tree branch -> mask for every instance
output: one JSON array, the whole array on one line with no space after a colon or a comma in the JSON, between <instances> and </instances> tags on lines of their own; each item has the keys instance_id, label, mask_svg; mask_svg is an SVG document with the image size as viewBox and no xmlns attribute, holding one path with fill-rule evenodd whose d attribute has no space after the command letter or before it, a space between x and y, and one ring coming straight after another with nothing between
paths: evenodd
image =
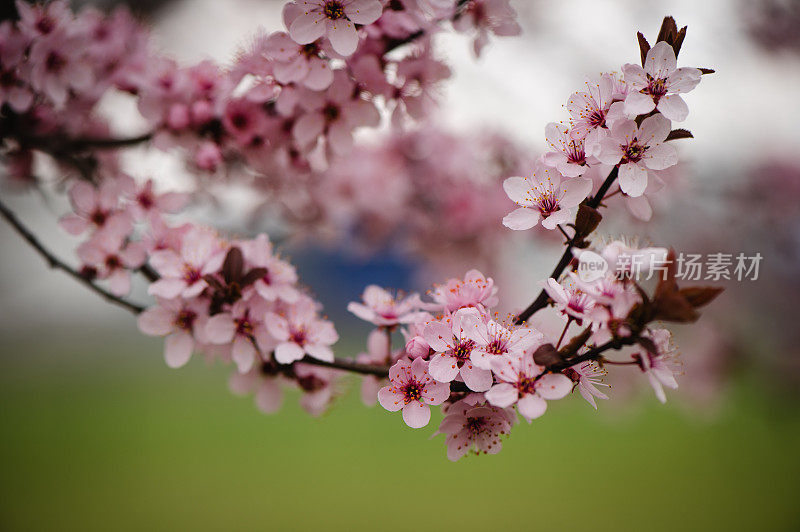
<instances>
[{"instance_id":1,"label":"tree branch","mask_svg":"<svg viewBox=\"0 0 800 532\"><path fill-rule=\"evenodd\" d=\"M35 235L28 230L16 216L6 205L0 202L0 214L17 232L26 241L42 256L51 268L60 269L92 290L108 301L122 307L134 314L138 314L142 312L144 308L114 295L100 287L48 251L38 240Z\"/></svg>"},{"instance_id":2,"label":"tree branch","mask_svg":"<svg viewBox=\"0 0 800 532\"><path fill-rule=\"evenodd\" d=\"M535 313L543 308L547 305L548 295L545 290L541 290L536 299L522 312L518 316L515 321L516 326L524 323ZM599 207L605 195L616 179L619 171L618 167L614 167L611 171L594 196L588 200L587 205L595 209ZM550 278L557 279L572 260L572 251L574 243L574 238L566 242L566 248L561 258L550 275Z\"/></svg>"}]
</instances>

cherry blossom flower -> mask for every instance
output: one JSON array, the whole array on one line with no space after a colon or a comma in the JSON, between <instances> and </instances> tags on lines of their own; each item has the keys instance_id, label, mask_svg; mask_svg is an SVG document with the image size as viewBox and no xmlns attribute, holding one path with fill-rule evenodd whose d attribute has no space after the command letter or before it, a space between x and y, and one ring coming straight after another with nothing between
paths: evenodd
<instances>
[{"instance_id":1,"label":"cherry blossom flower","mask_svg":"<svg viewBox=\"0 0 800 532\"><path fill-rule=\"evenodd\" d=\"M241 300L234 304L229 312L223 312L210 317L205 326L205 338L208 343L231 346L231 357L236 364L240 373L248 373L259 358L259 352L268 353L274 346L274 342L263 323L262 319L265 313L263 305L254 304Z\"/></svg>"},{"instance_id":2,"label":"cherry blossom flower","mask_svg":"<svg viewBox=\"0 0 800 532\"><path fill-rule=\"evenodd\" d=\"M57 31L65 31L73 26L74 18L67 2L62 0L57 0L40 4L30 4L22 0L15 0L16 8L20 18L19 29L30 38L42 37Z\"/></svg>"},{"instance_id":3,"label":"cherry blossom flower","mask_svg":"<svg viewBox=\"0 0 800 532\"><path fill-rule=\"evenodd\" d=\"M542 284L546 292L553 300L557 309L571 320L575 321L578 326L582 325L583 321L594 307L595 302L593 298L573 284L566 286L551 278Z\"/></svg>"},{"instance_id":4,"label":"cherry blossom flower","mask_svg":"<svg viewBox=\"0 0 800 532\"><path fill-rule=\"evenodd\" d=\"M301 407L308 413L313 416L320 416L326 411L331 402L334 397L334 379L337 374L335 370L302 363L298 363L294 365L295 377L298 385L304 393L300 400Z\"/></svg>"},{"instance_id":5,"label":"cherry blossom flower","mask_svg":"<svg viewBox=\"0 0 800 532\"><path fill-rule=\"evenodd\" d=\"M30 81L32 86L49 97L57 108L61 108L66 103L70 90L83 91L90 89L94 78L91 67L82 57L83 51L81 39L67 35L61 31L55 31L36 40L31 48L29 60L31 67Z\"/></svg>"},{"instance_id":6,"label":"cherry blossom flower","mask_svg":"<svg viewBox=\"0 0 800 532\"><path fill-rule=\"evenodd\" d=\"M578 390L582 397L592 406L597 410L597 406L595 398L607 400L609 397L599 390L596 386L610 386L600 380L607 372L599 367L595 362L588 361L568 368L564 372L565 375L578 384Z\"/></svg>"},{"instance_id":7,"label":"cherry blossom flower","mask_svg":"<svg viewBox=\"0 0 800 532\"><path fill-rule=\"evenodd\" d=\"M390 368L389 375L390 384L380 389L378 393L378 400L382 407L391 412L402 410L403 419L410 428L422 428L429 423L431 415L429 405L440 405L450 396L450 384L438 382L431 377L428 372L428 362L418 357L412 362L407 359L401 359Z\"/></svg>"},{"instance_id":8,"label":"cherry blossom flower","mask_svg":"<svg viewBox=\"0 0 800 532\"><path fill-rule=\"evenodd\" d=\"M608 127L607 120L613 101L613 83L611 74L603 74L595 79L590 79L585 82L587 90L572 94L568 99L566 107L571 117L572 125L569 136L576 139L585 138L592 132L600 128Z\"/></svg>"},{"instance_id":9,"label":"cherry blossom flower","mask_svg":"<svg viewBox=\"0 0 800 532\"><path fill-rule=\"evenodd\" d=\"M516 12L511 6L509 0L468 0L458 11L453 23L454 30L461 32L467 32L475 29L477 33L473 43L473 49L476 56L480 56L483 49L488 42L490 32L499 36L510 36L517 35L522 31L516 20Z\"/></svg>"},{"instance_id":10,"label":"cherry blossom flower","mask_svg":"<svg viewBox=\"0 0 800 532\"><path fill-rule=\"evenodd\" d=\"M376 21L384 10L379 0L306 0L294 4L303 8L303 12L294 19L289 27L289 34L294 41L302 45L311 43L323 36L327 36L336 52L344 56L349 56L355 51L358 45L358 35L354 24L366 25Z\"/></svg>"},{"instance_id":11,"label":"cherry blossom flower","mask_svg":"<svg viewBox=\"0 0 800 532\"><path fill-rule=\"evenodd\" d=\"M204 276L217 272L221 268L226 256L226 251L216 234L211 230L200 227L194 227L182 238L180 254L170 248L152 253L150 257L150 265L160 274L160 279L149 286L148 294L166 298L172 298L180 296L188 299L199 295L209 286Z\"/></svg>"},{"instance_id":12,"label":"cherry blossom flower","mask_svg":"<svg viewBox=\"0 0 800 532\"><path fill-rule=\"evenodd\" d=\"M197 344L204 342L204 329L207 312L207 302L200 300L185 301L180 299L164 299L158 298L156 306L148 308L140 314L137 321L139 330L146 335L166 337L164 355L167 365L172 368L180 368L188 362Z\"/></svg>"},{"instance_id":13,"label":"cherry blossom flower","mask_svg":"<svg viewBox=\"0 0 800 532\"><path fill-rule=\"evenodd\" d=\"M647 52L644 69L639 65L628 63L622 67L626 83L631 87L625 99L625 111L630 115L646 115L655 109L672 121L684 121L688 115L689 109L679 93L689 92L699 84L702 74L699 69L686 67L678 68L675 52L672 46L664 41L659 41Z\"/></svg>"},{"instance_id":14,"label":"cherry blossom flower","mask_svg":"<svg viewBox=\"0 0 800 532\"><path fill-rule=\"evenodd\" d=\"M342 156L352 149L352 130L361 126L377 126L380 121L380 116L374 104L354 96L354 83L341 71L337 71L334 76L334 81L325 93L308 91L300 102L306 111L295 123L292 131L294 138L300 146L311 146L320 135L324 134L333 152Z\"/></svg>"},{"instance_id":15,"label":"cherry blossom flower","mask_svg":"<svg viewBox=\"0 0 800 532\"><path fill-rule=\"evenodd\" d=\"M97 278L108 280L110 289L113 294L120 296L127 295L130 291L131 286L130 276L131 270L138 268L143 264L146 258L146 252L144 244L140 242L124 242L124 236L116 232L106 230L97 232L90 239L79 246L77 250L77 254L85 266L91 267L93 271L97 272Z\"/></svg>"},{"instance_id":16,"label":"cherry blossom flower","mask_svg":"<svg viewBox=\"0 0 800 532\"><path fill-rule=\"evenodd\" d=\"M477 368L492 370L492 360L498 357L510 355L515 356L520 356L535 343L540 342L543 336L540 332L528 327L511 325L505 326L492 319L470 319L465 331L469 338L475 342L475 347L471 353L471 359Z\"/></svg>"},{"instance_id":17,"label":"cherry blossom flower","mask_svg":"<svg viewBox=\"0 0 800 532\"><path fill-rule=\"evenodd\" d=\"M553 151L544 154L543 161L548 165L554 167L565 177L576 177L581 175L588 169L587 164L583 138L575 138L570 133L570 129L561 124L551 123L546 126L545 133L547 141Z\"/></svg>"},{"instance_id":18,"label":"cherry blossom flower","mask_svg":"<svg viewBox=\"0 0 800 532\"><path fill-rule=\"evenodd\" d=\"M317 317L314 311L303 305L292 305L284 315L271 312L264 318L268 330L277 342L275 349L275 359L282 364L288 364L300 360L306 355L323 361L332 362L334 357L330 346L336 342L339 338L332 323Z\"/></svg>"},{"instance_id":19,"label":"cherry blossom flower","mask_svg":"<svg viewBox=\"0 0 800 532\"><path fill-rule=\"evenodd\" d=\"M418 310L421 301L416 293L402 298L393 295L386 290L376 285L370 285L364 291L362 298L364 303L353 302L349 303L347 309L358 317L380 327L393 327L399 324L411 323L425 317L428 313Z\"/></svg>"},{"instance_id":20,"label":"cherry blossom flower","mask_svg":"<svg viewBox=\"0 0 800 532\"><path fill-rule=\"evenodd\" d=\"M69 191L69 199L74 212L66 215L60 219L59 224L64 230L73 235L79 235L91 227L98 229L105 229L109 232L125 235L132 231L132 221L129 214L118 209L120 188L118 183L113 180L105 180L97 188L84 181L77 181Z\"/></svg>"},{"instance_id":21,"label":"cherry blossom flower","mask_svg":"<svg viewBox=\"0 0 800 532\"><path fill-rule=\"evenodd\" d=\"M328 62L320 56L321 50L318 41L300 45L293 41L289 35L283 32L275 32L268 37L263 48L264 53L275 60L273 67L273 74L280 83L299 83L312 90L325 90L333 80L333 72Z\"/></svg>"},{"instance_id":22,"label":"cherry blossom flower","mask_svg":"<svg viewBox=\"0 0 800 532\"><path fill-rule=\"evenodd\" d=\"M664 391L665 386L671 389L678 389L678 384L675 378L679 366L675 363L676 353L670 344L671 340L671 332L666 329L655 329L649 331L647 336L653 341L657 352L653 353L647 350L634 355L641 369L646 375L657 397L661 403L666 403L666 395Z\"/></svg>"},{"instance_id":23,"label":"cherry blossom flower","mask_svg":"<svg viewBox=\"0 0 800 532\"><path fill-rule=\"evenodd\" d=\"M500 381L484 394L490 404L503 408L516 404L519 412L529 422L545 413L547 406L546 400L554 400L563 398L572 391L572 381L562 374L555 373L544 373L545 369L534 362L533 353L529 350L522 356L509 356L492 359L493 372Z\"/></svg>"},{"instance_id":24,"label":"cherry blossom flower","mask_svg":"<svg viewBox=\"0 0 800 532\"><path fill-rule=\"evenodd\" d=\"M187 203L189 199L189 194L176 192L167 192L159 194L155 193L154 188L155 184L153 180L149 179L142 184L138 186L130 179L125 185L131 201L129 208L135 219L140 220L153 216L159 216L163 213L168 214L178 213Z\"/></svg>"},{"instance_id":25,"label":"cherry blossom flower","mask_svg":"<svg viewBox=\"0 0 800 532\"><path fill-rule=\"evenodd\" d=\"M623 192L634 197L643 195L648 183L648 170L663 170L678 163L677 152L674 147L664 143L671 130L671 122L659 113L644 119L639 127L634 120L620 120L615 122L609 135L600 141L599 150L596 156L603 164L619 165L619 185Z\"/></svg>"},{"instance_id":26,"label":"cherry blossom flower","mask_svg":"<svg viewBox=\"0 0 800 532\"><path fill-rule=\"evenodd\" d=\"M501 437L508 434L515 421L515 416L512 411L490 405L476 406L464 401L458 401L447 408L445 416L441 423L437 432L446 434L447 455L449 460L456 461L471 451L477 454L497 454L502 448Z\"/></svg>"},{"instance_id":27,"label":"cherry blossom flower","mask_svg":"<svg viewBox=\"0 0 800 532\"><path fill-rule=\"evenodd\" d=\"M579 177L563 180L561 174L557 170L537 161L534 167L531 177L511 177L502 182L506 195L520 207L503 217L503 224L510 229L519 230L529 229L541 222L546 229L555 229L557 225L568 222L575 214L578 205L592 191L592 181L586 178Z\"/></svg>"},{"instance_id":28,"label":"cherry blossom flower","mask_svg":"<svg viewBox=\"0 0 800 532\"><path fill-rule=\"evenodd\" d=\"M498 304L499 300L497 296L498 288L494 284L493 279L485 277L479 270L470 270L465 275L464 279L450 278L444 285L436 285L430 295L435 303L427 306L432 310L444 310L448 312L454 312L461 308L472 307L491 308Z\"/></svg>"},{"instance_id":29,"label":"cherry blossom flower","mask_svg":"<svg viewBox=\"0 0 800 532\"><path fill-rule=\"evenodd\" d=\"M291 264L276 257L272 252L272 247L267 235L261 234L254 239L240 244L246 261L256 268L262 268L267 271L263 276L254 281L252 285L254 292L266 301L273 302L279 299L287 303L295 303L299 298L299 293L296 287L298 279L295 269Z\"/></svg>"},{"instance_id":30,"label":"cherry blossom flower","mask_svg":"<svg viewBox=\"0 0 800 532\"><path fill-rule=\"evenodd\" d=\"M282 378L277 370L278 366L271 361L265 361L260 364L255 364L246 374L239 371L233 371L229 379L229 388L235 395L245 395L254 392L254 401L258 409L265 414L269 414L279 411L283 401L283 393L281 385Z\"/></svg>"},{"instance_id":31,"label":"cherry blossom flower","mask_svg":"<svg viewBox=\"0 0 800 532\"><path fill-rule=\"evenodd\" d=\"M493 380L491 370L478 368L473 362L471 358L472 351L476 348L476 342L470 338L467 330L474 327L473 322L478 320L477 312L473 309L461 309L453 315L445 318L441 321L434 321L427 324L423 333L423 337L435 353L430 359L429 372L432 377L440 382L450 382L460 376L469 389L478 392L486 391L492 386Z\"/></svg>"}]
</instances>

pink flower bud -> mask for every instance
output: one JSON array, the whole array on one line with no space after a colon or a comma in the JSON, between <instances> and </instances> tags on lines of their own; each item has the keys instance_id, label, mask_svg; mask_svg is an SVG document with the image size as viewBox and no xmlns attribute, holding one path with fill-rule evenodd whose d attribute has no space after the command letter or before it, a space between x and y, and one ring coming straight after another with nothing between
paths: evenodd
<instances>
[{"instance_id":1,"label":"pink flower bud","mask_svg":"<svg viewBox=\"0 0 800 532\"><path fill-rule=\"evenodd\" d=\"M202 143L196 152L195 151L194 161L197 167L208 172L215 172L222 160L222 154L218 145L212 142L207 142Z\"/></svg>"},{"instance_id":2,"label":"pink flower bud","mask_svg":"<svg viewBox=\"0 0 800 532\"><path fill-rule=\"evenodd\" d=\"M191 109L191 114L192 124L196 127L202 126L210 121L214 116L214 111L213 106L208 100L200 100L193 103Z\"/></svg>"},{"instance_id":3,"label":"pink flower bud","mask_svg":"<svg viewBox=\"0 0 800 532\"><path fill-rule=\"evenodd\" d=\"M416 336L407 342L406 347L405 345L406 352L411 358L415 358L427 356L429 354L430 350L429 344L426 342L424 338L420 336Z\"/></svg>"},{"instance_id":4,"label":"pink flower bud","mask_svg":"<svg viewBox=\"0 0 800 532\"><path fill-rule=\"evenodd\" d=\"M179 130L184 129L189 126L190 122L189 110L186 105L176 103L169 108L166 119L166 125L173 130Z\"/></svg>"}]
</instances>

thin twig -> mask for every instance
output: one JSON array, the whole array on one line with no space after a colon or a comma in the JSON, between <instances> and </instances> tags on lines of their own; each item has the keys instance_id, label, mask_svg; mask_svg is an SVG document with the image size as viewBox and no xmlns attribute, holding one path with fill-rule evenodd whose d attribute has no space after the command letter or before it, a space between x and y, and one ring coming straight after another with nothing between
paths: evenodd
<instances>
[{"instance_id":1,"label":"thin twig","mask_svg":"<svg viewBox=\"0 0 800 532\"><path fill-rule=\"evenodd\" d=\"M16 216L6 205L0 202L0 214L20 235L25 240L42 256L51 268L60 269L92 290L108 301L120 306L133 313L138 314L142 312L144 308L112 294L97 285L51 253L39 242L35 235L28 230Z\"/></svg>"}]
</instances>

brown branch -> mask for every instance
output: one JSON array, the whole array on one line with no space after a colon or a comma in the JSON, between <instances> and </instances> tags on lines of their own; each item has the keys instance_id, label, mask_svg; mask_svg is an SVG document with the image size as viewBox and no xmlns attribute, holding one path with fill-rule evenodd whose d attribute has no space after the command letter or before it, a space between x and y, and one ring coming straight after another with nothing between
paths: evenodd
<instances>
[{"instance_id":1,"label":"brown branch","mask_svg":"<svg viewBox=\"0 0 800 532\"><path fill-rule=\"evenodd\" d=\"M122 307L134 314L138 314L142 312L144 308L114 295L93 283L90 279L84 276L80 273L58 258L45 248L39 241L22 223L10 209L0 201L0 214L17 232L26 241L42 256L51 268L60 269L92 290L108 301Z\"/></svg>"}]
</instances>

